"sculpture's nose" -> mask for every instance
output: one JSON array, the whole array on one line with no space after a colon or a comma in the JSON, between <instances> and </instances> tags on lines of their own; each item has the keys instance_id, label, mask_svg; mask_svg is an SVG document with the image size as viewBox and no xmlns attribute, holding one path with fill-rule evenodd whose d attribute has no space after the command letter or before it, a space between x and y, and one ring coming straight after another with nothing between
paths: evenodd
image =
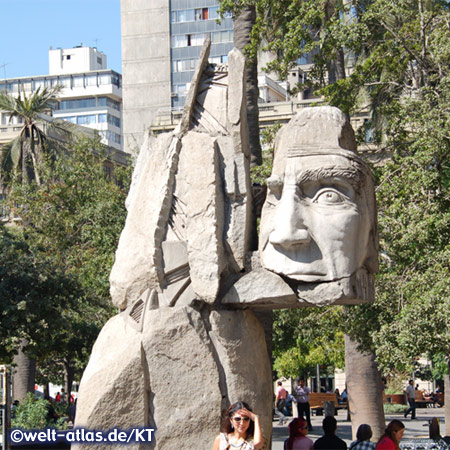
<instances>
[{"instance_id":1,"label":"sculpture's nose","mask_svg":"<svg viewBox=\"0 0 450 450\"><path fill-rule=\"evenodd\" d=\"M274 223L274 228L269 237L269 240L272 245L277 245L285 248L289 248L296 245L305 244L309 243L311 239L310 233L304 223L304 211L297 197L294 189L284 189L280 202L278 205Z\"/></svg>"}]
</instances>

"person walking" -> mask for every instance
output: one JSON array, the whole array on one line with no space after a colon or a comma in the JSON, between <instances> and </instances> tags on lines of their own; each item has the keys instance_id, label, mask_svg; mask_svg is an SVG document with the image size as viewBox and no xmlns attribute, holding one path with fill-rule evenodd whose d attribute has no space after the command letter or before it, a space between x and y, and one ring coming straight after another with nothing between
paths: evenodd
<instances>
[{"instance_id":1,"label":"person walking","mask_svg":"<svg viewBox=\"0 0 450 450\"><path fill-rule=\"evenodd\" d=\"M303 417L306 419L309 431L312 431L312 426L310 416L310 411L309 396L311 392L309 387L305 386L305 380L300 378L299 384L296 388L296 392L298 411L298 417Z\"/></svg>"},{"instance_id":2,"label":"person walking","mask_svg":"<svg viewBox=\"0 0 450 450\"><path fill-rule=\"evenodd\" d=\"M405 390L406 392L409 408L406 412L405 410L404 417L406 418L411 411L411 420L414 420L416 417L416 411L415 396L414 381L409 379L409 383Z\"/></svg>"},{"instance_id":3,"label":"person walking","mask_svg":"<svg viewBox=\"0 0 450 450\"><path fill-rule=\"evenodd\" d=\"M284 408L286 403L286 399L288 394L286 390L282 385L281 381L278 381L277 384L275 404L275 412L278 417L279 417L279 425L283 425L286 420L287 422L287 420L284 414Z\"/></svg>"}]
</instances>

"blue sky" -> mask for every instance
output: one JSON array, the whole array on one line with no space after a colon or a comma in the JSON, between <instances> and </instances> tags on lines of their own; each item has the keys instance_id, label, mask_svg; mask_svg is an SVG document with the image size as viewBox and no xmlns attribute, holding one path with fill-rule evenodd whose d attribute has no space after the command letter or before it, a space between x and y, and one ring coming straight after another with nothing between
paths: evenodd
<instances>
[{"instance_id":1,"label":"blue sky","mask_svg":"<svg viewBox=\"0 0 450 450\"><path fill-rule=\"evenodd\" d=\"M69 48L82 44L86 46L96 47L107 55L108 67L121 73L121 39L120 16L120 0L0 0L1 21L0 28L0 79L7 78L48 74L48 51L50 46L54 48Z\"/></svg>"}]
</instances>

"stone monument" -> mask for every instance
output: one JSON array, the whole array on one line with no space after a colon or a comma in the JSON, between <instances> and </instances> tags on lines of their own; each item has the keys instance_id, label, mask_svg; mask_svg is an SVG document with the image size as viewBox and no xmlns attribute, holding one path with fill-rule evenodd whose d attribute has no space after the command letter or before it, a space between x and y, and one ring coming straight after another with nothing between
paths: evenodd
<instances>
[{"instance_id":1,"label":"stone monument","mask_svg":"<svg viewBox=\"0 0 450 450\"><path fill-rule=\"evenodd\" d=\"M221 413L232 401L245 400L260 415L264 435L270 442L272 417L272 378L263 329L252 310L296 307L313 304L354 303L371 300L373 296L372 273L376 270L377 250L375 206L371 174L356 153L353 132L343 114L335 108L309 108L299 114L279 134L277 141L273 173L269 181L269 194L263 210L259 253L250 251L253 229L252 204L244 84L244 56L236 49L229 53L228 65L208 65L209 41L203 47L199 65L193 79L180 125L172 132L148 138L139 155L127 201L128 216L119 243L110 279L112 302L122 311L105 325L98 338L81 382L78 401L76 427L107 430L113 428L149 427L155 430L152 444L132 444L132 448L179 449L210 448L219 431Z\"/></svg>"}]
</instances>

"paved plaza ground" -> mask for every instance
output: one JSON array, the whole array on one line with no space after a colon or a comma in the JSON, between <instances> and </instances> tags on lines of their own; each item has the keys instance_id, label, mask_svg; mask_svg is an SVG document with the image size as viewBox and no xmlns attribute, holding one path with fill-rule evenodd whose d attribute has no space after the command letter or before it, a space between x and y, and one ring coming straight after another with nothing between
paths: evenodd
<instances>
[{"instance_id":1,"label":"paved plaza ground","mask_svg":"<svg viewBox=\"0 0 450 450\"><path fill-rule=\"evenodd\" d=\"M386 423L393 419L399 419L404 423L406 428L404 436L404 439L409 439L428 438L429 435L428 422L433 417L438 417L440 421L441 434L445 433L444 408L420 408L416 410L416 420L404 419L403 414L394 414L386 416ZM352 442L352 435L351 424L347 419L347 410L340 410L336 417L338 424L337 435L349 444ZM288 430L287 425L290 420L283 426L278 425L278 421L273 421L272 450L283 450L283 442L288 436ZM312 416L311 420L314 430L307 435L314 441L323 435L321 424L324 416Z\"/></svg>"}]
</instances>

